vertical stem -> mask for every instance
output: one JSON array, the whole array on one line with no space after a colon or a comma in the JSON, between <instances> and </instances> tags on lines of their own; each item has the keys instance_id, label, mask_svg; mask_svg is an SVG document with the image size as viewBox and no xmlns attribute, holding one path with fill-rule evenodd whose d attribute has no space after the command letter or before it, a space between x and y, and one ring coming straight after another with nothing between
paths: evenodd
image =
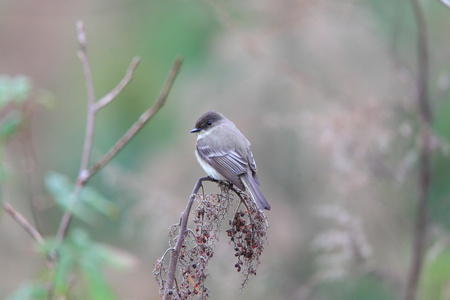
<instances>
[{"instance_id":1,"label":"vertical stem","mask_svg":"<svg viewBox=\"0 0 450 300\"><path fill-rule=\"evenodd\" d=\"M76 202L81 191L88 177L88 168L92 146L94 132L96 111L95 106L95 97L92 76L89 61L87 57L86 42L86 37L83 24L80 20L77 24L77 34L80 47L78 54L82 64L84 73L88 104L87 107L87 114L85 138L79 173L78 177L69 208L65 212L62 218L57 234L57 242L61 243L66 234L73 216L71 206Z\"/></svg>"},{"instance_id":2,"label":"vertical stem","mask_svg":"<svg viewBox=\"0 0 450 300\"><path fill-rule=\"evenodd\" d=\"M187 232L187 225L191 208L196 195L203 181L207 180L211 181L210 177L203 177L198 179L195 185L184 212L181 215L180 226L178 238L175 247L172 252L169 267L166 284L162 300L170 300L172 297L171 291L175 280L176 274L176 269L178 261L182 246L184 242Z\"/></svg>"},{"instance_id":3,"label":"vertical stem","mask_svg":"<svg viewBox=\"0 0 450 300\"><path fill-rule=\"evenodd\" d=\"M414 232L413 250L410 268L408 274L405 297L406 300L415 300L417 296L418 285L423 265L423 260L425 249L427 230L428 214L427 201L431 183L432 176L431 163L431 131L432 115L429 102L428 89L429 63L427 26L424 14L418 0L411 0L412 6L418 29L418 36L417 45L418 57L417 102L420 118L420 138L419 178L418 183L419 189L419 196L417 205L416 220Z\"/></svg>"},{"instance_id":4,"label":"vertical stem","mask_svg":"<svg viewBox=\"0 0 450 300\"><path fill-rule=\"evenodd\" d=\"M86 87L88 104L87 107L87 116L85 134L85 141L83 149L83 153L80 167L79 180L84 181L89 163L92 146L93 137L95 124L95 116L96 112L95 105L95 96L92 75L90 66L89 61L87 57L86 42L85 32L83 26L83 24L80 20L77 24L78 34L78 39L80 43L81 48L78 54L82 63L85 79L85 83Z\"/></svg>"}]
</instances>

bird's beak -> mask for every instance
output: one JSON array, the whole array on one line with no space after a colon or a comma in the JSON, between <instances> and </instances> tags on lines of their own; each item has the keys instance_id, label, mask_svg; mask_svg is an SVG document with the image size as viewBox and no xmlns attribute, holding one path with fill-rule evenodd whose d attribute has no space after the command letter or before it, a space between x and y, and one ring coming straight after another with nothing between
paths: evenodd
<instances>
[{"instance_id":1,"label":"bird's beak","mask_svg":"<svg viewBox=\"0 0 450 300\"><path fill-rule=\"evenodd\" d=\"M196 128L193 129L189 132L192 133L198 132L202 129Z\"/></svg>"}]
</instances>

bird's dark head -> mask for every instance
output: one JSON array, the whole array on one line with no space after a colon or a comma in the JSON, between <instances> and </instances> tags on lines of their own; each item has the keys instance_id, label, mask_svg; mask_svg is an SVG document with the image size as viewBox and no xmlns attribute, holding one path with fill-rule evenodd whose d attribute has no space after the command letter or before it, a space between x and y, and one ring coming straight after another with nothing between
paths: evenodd
<instances>
[{"instance_id":1,"label":"bird's dark head","mask_svg":"<svg viewBox=\"0 0 450 300\"><path fill-rule=\"evenodd\" d=\"M205 113L196 121L195 128L190 131L192 133L203 131L207 131L214 127L218 125L223 121L226 120L224 116L219 113L215 111L209 111Z\"/></svg>"}]
</instances>

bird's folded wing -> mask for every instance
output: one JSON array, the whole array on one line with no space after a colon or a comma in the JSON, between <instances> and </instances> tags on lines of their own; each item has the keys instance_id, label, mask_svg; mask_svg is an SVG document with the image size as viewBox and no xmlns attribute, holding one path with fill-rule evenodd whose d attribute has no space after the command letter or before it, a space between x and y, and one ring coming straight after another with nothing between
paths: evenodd
<instances>
[{"instance_id":1,"label":"bird's folded wing","mask_svg":"<svg viewBox=\"0 0 450 300\"><path fill-rule=\"evenodd\" d=\"M252 175L254 179L258 186L260 185L259 178L258 180L257 173L257 168L256 163L254 159L253 155L249 148L247 148L248 165L249 165L252 172Z\"/></svg>"},{"instance_id":2,"label":"bird's folded wing","mask_svg":"<svg viewBox=\"0 0 450 300\"><path fill-rule=\"evenodd\" d=\"M199 155L206 161L219 173L240 189L244 190L245 188L240 178L240 175L247 173L248 163L247 157L243 155L237 151L233 150L226 150L218 151L213 149L206 145L197 145L197 150Z\"/></svg>"}]
</instances>

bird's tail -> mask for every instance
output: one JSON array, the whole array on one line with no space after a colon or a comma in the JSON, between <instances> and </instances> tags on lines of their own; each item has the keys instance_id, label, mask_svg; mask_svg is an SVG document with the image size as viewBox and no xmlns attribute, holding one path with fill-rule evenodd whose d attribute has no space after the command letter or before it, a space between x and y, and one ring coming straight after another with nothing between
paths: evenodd
<instances>
[{"instance_id":1,"label":"bird's tail","mask_svg":"<svg viewBox=\"0 0 450 300\"><path fill-rule=\"evenodd\" d=\"M253 176L248 173L241 176L241 179L245 187L246 191L248 191L249 192L251 197L258 207L259 209L263 209L270 210L270 206L266 199L259 188L259 184L257 183L253 177Z\"/></svg>"}]
</instances>

